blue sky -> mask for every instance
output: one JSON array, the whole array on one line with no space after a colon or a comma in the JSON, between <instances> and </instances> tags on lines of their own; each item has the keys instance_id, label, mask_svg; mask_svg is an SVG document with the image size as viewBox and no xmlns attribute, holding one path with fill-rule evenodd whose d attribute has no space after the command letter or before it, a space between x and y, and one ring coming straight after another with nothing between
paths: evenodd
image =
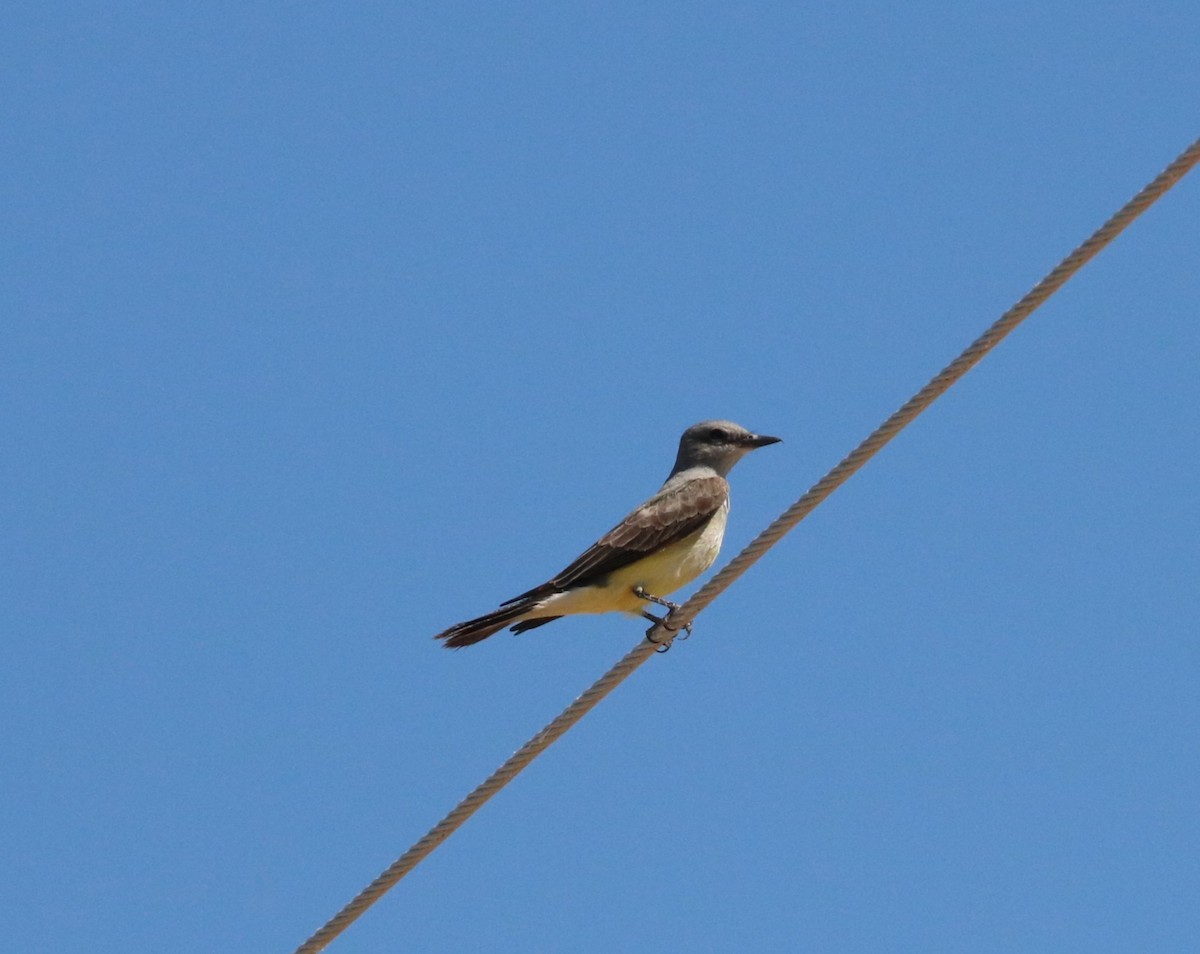
<instances>
[{"instance_id":1,"label":"blue sky","mask_svg":"<svg viewBox=\"0 0 1200 954\"><path fill-rule=\"evenodd\" d=\"M635 620L579 619L450 654L431 635L545 579L660 483L685 425L719 415L786 439L738 467L726 555L740 547L1198 135L1200 8L1190 3L848 4L47 4L7 10L0 31L4 121L0 504L4 630L0 906L14 951L290 951L640 638ZM334 944L335 951L1188 951L1200 932L1200 546L1196 410L1200 399L1200 178L1188 178L704 614L693 639L646 665Z\"/></svg>"}]
</instances>

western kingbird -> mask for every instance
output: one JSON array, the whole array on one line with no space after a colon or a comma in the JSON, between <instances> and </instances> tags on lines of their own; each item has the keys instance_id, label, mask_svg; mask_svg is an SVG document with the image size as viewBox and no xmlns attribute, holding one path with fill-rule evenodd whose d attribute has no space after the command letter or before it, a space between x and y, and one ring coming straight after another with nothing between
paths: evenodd
<instances>
[{"instance_id":1,"label":"western kingbird","mask_svg":"<svg viewBox=\"0 0 1200 954\"><path fill-rule=\"evenodd\" d=\"M659 618L646 611L650 601L674 609L676 605L663 598L698 577L714 563L723 539L729 506L729 485L725 478L734 465L751 450L779 442L781 438L758 435L732 422L718 420L699 423L683 432L673 470L659 491L620 522L554 578L503 603L496 611L458 624L435 636L452 649L477 643L512 623L512 632L524 632L570 614L622 611L637 614L659 623Z\"/></svg>"}]
</instances>

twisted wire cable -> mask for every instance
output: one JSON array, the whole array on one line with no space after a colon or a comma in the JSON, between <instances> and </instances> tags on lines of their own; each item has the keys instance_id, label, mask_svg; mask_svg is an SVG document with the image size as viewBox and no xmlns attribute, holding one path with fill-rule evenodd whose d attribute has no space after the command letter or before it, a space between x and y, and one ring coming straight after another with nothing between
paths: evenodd
<instances>
[{"instance_id":1,"label":"twisted wire cable","mask_svg":"<svg viewBox=\"0 0 1200 954\"><path fill-rule=\"evenodd\" d=\"M676 634L784 536L957 381L1132 222L1200 162L1200 140L1196 141L960 354L762 532L685 603L647 631L647 636L558 716L520 748L427 833L296 950L295 954L317 954L457 829L544 750L567 731L662 646L669 646Z\"/></svg>"}]
</instances>

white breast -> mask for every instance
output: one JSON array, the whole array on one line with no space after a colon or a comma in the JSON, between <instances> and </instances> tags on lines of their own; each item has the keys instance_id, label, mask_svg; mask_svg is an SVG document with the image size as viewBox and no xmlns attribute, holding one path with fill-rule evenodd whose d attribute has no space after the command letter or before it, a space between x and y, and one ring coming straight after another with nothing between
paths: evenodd
<instances>
[{"instance_id":1,"label":"white breast","mask_svg":"<svg viewBox=\"0 0 1200 954\"><path fill-rule=\"evenodd\" d=\"M680 573L686 577L681 579L677 586L686 585L710 567L715 561L719 553L727 523L729 504L727 499L710 521L695 538L680 568Z\"/></svg>"}]
</instances>

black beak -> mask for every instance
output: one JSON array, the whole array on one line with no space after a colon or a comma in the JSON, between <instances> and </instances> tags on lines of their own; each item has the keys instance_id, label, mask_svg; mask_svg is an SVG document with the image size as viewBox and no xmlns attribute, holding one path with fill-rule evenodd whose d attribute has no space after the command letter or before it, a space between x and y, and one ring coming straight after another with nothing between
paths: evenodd
<instances>
[{"instance_id":1,"label":"black beak","mask_svg":"<svg viewBox=\"0 0 1200 954\"><path fill-rule=\"evenodd\" d=\"M752 448L760 448L783 441L778 437L763 435L752 435L745 443Z\"/></svg>"}]
</instances>

